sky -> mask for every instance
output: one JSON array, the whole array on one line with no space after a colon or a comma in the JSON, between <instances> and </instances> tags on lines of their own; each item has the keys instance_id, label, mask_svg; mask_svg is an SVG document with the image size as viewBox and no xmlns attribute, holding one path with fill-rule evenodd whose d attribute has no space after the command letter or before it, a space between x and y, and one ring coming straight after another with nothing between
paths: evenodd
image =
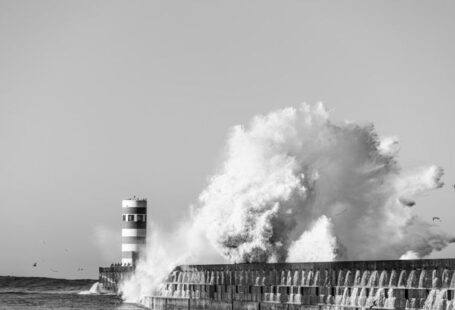
<instances>
[{"instance_id":1,"label":"sky","mask_svg":"<svg viewBox=\"0 0 455 310\"><path fill-rule=\"evenodd\" d=\"M405 169L433 163L445 168L445 187L419 198L414 210L424 219L441 218L440 228L454 235L455 169L454 123L455 75L455 3L451 1L106 1L48 1L0 0L0 245L0 275L97 278L98 267L120 261L121 200L135 195L148 198L149 218L154 224L172 231L186 214L220 163L227 134L232 126L247 123L255 115L306 102L311 104L323 101L332 112L332 119L374 123L379 134L398 136L401 146L399 160ZM453 245L430 257L455 257Z\"/></svg>"}]
</instances>

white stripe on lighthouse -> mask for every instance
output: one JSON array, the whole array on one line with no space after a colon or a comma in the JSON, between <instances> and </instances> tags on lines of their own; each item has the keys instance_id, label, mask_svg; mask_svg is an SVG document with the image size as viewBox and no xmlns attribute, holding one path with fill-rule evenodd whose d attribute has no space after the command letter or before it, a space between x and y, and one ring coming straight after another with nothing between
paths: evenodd
<instances>
[{"instance_id":1,"label":"white stripe on lighthouse","mask_svg":"<svg viewBox=\"0 0 455 310\"><path fill-rule=\"evenodd\" d=\"M122 236L125 237L135 237L137 236L142 237L146 237L146 229L124 229L126 228L122 229Z\"/></svg>"},{"instance_id":2,"label":"white stripe on lighthouse","mask_svg":"<svg viewBox=\"0 0 455 310\"><path fill-rule=\"evenodd\" d=\"M122 244L122 252L138 252L139 250L139 244Z\"/></svg>"}]
</instances>

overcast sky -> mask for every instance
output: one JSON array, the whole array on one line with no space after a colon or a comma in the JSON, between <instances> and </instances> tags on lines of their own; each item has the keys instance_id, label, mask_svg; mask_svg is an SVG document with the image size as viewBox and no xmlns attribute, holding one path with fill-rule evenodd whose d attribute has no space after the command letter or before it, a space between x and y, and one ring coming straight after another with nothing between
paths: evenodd
<instances>
[{"instance_id":1,"label":"overcast sky","mask_svg":"<svg viewBox=\"0 0 455 310\"><path fill-rule=\"evenodd\" d=\"M440 216L445 231L455 234L453 205L455 201L454 123L455 109L455 1L95 1L0 1L0 245L0 275L15 275L65 277L97 277L97 267L120 259L121 200L134 195L148 198L150 218L171 230L193 203L220 161L227 132L234 125L247 122L252 116L303 102L325 101L335 119L374 123L380 135L397 135L401 142L400 161L405 168L433 163L445 168L445 187L417 200L416 212L430 221L433 216ZM454 257L454 245L433 257Z\"/></svg>"}]
</instances>

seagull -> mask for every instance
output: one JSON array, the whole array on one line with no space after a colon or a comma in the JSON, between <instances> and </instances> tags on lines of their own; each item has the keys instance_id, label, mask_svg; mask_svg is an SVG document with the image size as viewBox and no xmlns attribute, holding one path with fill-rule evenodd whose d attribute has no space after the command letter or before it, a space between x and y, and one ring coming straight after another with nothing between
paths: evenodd
<instances>
[{"instance_id":1,"label":"seagull","mask_svg":"<svg viewBox=\"0 0 455 310\"><path fill-rule=\"evenodd\" d=\"M442 220L438 217L433 217L432 221L433 219L433 222L438 223L442 222Z\"/></svg>"},{"instance_id":2,"label":"seagull","mask_svg":"<svg viewBox=\"0 0 455 310\"><path fill-rule=\"evenodd\" d=\"M33 267L36 267L37 266L37 262L36 261L33 265Z\"/></svg>"},{"instance_id":3,"label":"seagull","mask_svg":"<svg viewBox=\"0 0 455 310\"><path fill-rule=\"evenodd\" d=\"M397 200L399 200L399 202L405 206L411 207L415 205L417 203L414 201L409 199L403 198L405 197L401 197Z\"/></svg>"}]
</instances>

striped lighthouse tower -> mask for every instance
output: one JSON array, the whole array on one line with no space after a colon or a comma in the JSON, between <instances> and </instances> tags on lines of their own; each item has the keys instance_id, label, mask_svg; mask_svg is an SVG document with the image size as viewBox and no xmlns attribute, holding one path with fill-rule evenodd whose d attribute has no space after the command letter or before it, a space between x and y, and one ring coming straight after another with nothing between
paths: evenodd
<instances>
[{"instance_id":1,"label":"striped lighthouse tower","mask_svg":"<svg viewBox=\"0 0 455 310\"><path fill-rule=\"evenodd\" d=\"M147 212L147 199L139 199L135 198L124 200L122 202L122 265L129 265L134 266L136 260L140 252L145 245L146 236Z\"/></svg>"}]
</instances>

